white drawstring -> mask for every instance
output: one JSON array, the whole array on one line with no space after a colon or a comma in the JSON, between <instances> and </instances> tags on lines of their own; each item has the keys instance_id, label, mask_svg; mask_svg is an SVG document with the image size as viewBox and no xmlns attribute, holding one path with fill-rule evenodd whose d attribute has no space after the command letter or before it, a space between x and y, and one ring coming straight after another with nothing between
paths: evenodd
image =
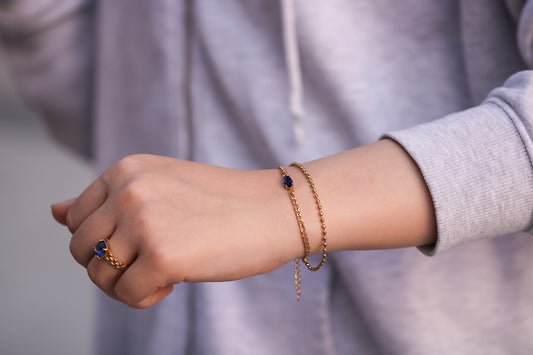
<instances>
[{"instance_id":1,"label":"white drawstring","mask_svg":"<svg viewBox=\"0 0 533 355\"><path fill-rule=\"evenodd\" d=\"M283 34L284 46L286 63L289 76L290 94L290 109L293 122L293 132L298 149L302 147L304 136L304 127L303 122L305 114L303 104L303 98L302 79L299 54L294 10L294 0L281 0L282 10Z\"/></svg>"}]
</instances>

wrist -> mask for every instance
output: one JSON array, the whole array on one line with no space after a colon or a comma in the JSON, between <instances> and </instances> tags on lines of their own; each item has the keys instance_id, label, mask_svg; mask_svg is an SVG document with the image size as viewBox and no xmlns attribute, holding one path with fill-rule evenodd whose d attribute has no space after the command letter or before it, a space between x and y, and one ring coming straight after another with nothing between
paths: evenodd
<instances>
[{"instance_id":1,"label":"wrist","mask_svg":"<svg viewBox=\"0 0 533 355\"><path fill-rule=\"evenodd\" d=\"M263 193L268 201L268 212L265 217L271 222L272 230L267 233L267 238L271 238L274 249L273 255L283 261L283 264L300 257L304 256L304 246L300 235L299 228L291 200L282 182L282 176L278 169L261 170L259 174L262 180L259 186L264 186ZM305 187L305 182L304 178L300 176L291 168L290 175L294 182L297 196L304 195L308 191L303 191ZM265 205L263 197L263 201L258 201L259 204ZM303 207L307 210L307 206Z\"/></svg>"}]
</instances>

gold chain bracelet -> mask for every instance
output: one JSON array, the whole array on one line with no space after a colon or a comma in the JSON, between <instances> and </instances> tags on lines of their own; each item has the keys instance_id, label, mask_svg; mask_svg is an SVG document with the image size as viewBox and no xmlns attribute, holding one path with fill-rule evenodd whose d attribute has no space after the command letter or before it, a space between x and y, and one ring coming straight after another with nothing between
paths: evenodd
<instances>
[{"instance_id":1,"label":"gold chain bracelet","mask_svg":"<svg viewBox=\"0 0 533 355\"><path fill-rule=\"evenodd\" d=\"M303 261L307 268L312 271L318 271L325 264L327 253L327 232L323 210L318 195L316 187L309 173L305 167L299 163L293 162L291 165L299 168L306 177L311 188L318 210L320 218L322 230L323 249L322 258L319 264L315 267L311 266L308 259L311 254L310 244L309 241L300 209L296 200L296 197L294 192L293 181L283 166L278 167L281 173L283 183L289 194L289 197L293 206L294 212L298 223L300 235L304 246L304 255L300 258L296 258L294 261L294 276L297 295L297 300L300 300L301 290L301 275L300 260Z\"/></svg>"},{"instance_id":2,"label":"gold chain bracelet","mask_svg":"<svg viewBox=\"0 0 533 355\"><path fill-rule=\"evenodd\" d=\"M323 208L320 202L316 187L309 173L305 167L301 163L294 162L289 165L291 166L298 167L302 171L306 177L313 194L318 211L322 232L322 258L319 264L315 267L311 266L308 260L309 255L303 256L302 260L308 269L312 271L317 271L321 269L324 264L326 260L327 254L327 230L324 217Z\"/></svg>"}]
</instances>

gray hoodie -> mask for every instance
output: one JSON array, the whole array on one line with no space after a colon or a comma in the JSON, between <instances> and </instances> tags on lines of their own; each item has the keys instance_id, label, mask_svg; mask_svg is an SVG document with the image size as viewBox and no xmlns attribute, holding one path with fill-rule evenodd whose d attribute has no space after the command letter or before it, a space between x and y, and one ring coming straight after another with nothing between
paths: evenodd
<instances>
[{"instance_id":1,"label":"gray hoodie","mask_svg":"<svg viewBox=\"0 0 533 355\"><path fill-rule=\"evenodd\" d=\"M533 354L533 242L530 232L533 208L533 72L526 68L533 68L533 1L517 0L334 0L298 0L290 22L283 27L280 2L272 0L0 0L1 39L20 90L49 123L52 133L67 145L94 159L96 171L101 171L120 158L133 153L160 154L242 169L271 168L294 160L307 161L369 143L384 136L397 140L418 164L431 192L437 216L438 242L422 249L431 259L414 249L335 252L323 272L303 274L303 301L296 303L291 281L291 264L261 276L234 282L178 285L170 297L147 310L132 310L103 296L99 299L97 354ZM303 120L295 125L290 107L295 73L302 77ZM298 68L286 64L287 50L299 48ZM284 43L284 34L296 34L297 43Z\"/></svg>"}]
</instances>

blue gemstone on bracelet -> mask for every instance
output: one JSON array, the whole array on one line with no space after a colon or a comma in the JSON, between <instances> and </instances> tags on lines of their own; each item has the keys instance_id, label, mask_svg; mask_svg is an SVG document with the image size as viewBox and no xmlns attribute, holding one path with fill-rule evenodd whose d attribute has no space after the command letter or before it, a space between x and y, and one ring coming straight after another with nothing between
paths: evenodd
<instances>
[{"instance_id":1,"label":"blue gemstone on bracelet","mask_svg":"<svg viewBox=\"0 0 533 355\"><path fill-rule=\"evenodd\" d=\"M105 255L107 247L106 242L102 240L98 242L94 249L95 252L98 257L102 257Z\"/></svg>"},{"instance_id":2,"label":"blue gemstone on bracelet","mask_svg":"<svg viewBox=\"0 0 533 355\"><path fill-rule=\"evenodd\" d=\"M291 188L293 184L293 181L291 177L287 175L286 175L284 176L283 177L283 183L287 188Z\"/></svg>"}]
</instances>

